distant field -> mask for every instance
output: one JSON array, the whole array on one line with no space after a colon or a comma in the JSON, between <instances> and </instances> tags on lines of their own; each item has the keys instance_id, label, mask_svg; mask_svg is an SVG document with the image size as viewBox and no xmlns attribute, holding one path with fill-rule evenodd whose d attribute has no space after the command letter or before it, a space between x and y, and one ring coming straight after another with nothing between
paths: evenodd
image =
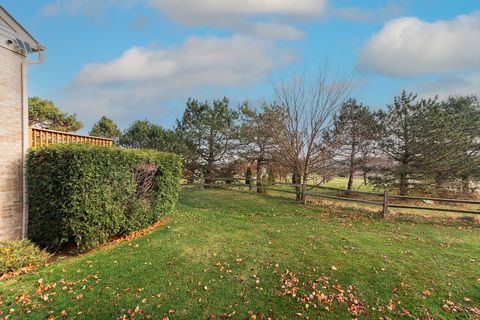
<instances>
[{"instance_id":1,"label":"distant field","mask_svg":"<svg viewBox=\"0 0 480 320\"><path fill-rule=\"evenodd\" d=\"M480 311L480 227L468 222L424 222L416 220L375 220L363 211L325 206L302 206L289 199L273 195L267 196L230 191L186 189L182 191L180 203L175 213L170 216L168 224L147 235L74 258L63 260L29 274L0 283L0 318L54 319L162 319L268 319L352 319L413 319L419 317L426 319L475 319Z\"/></svg>"},{"instance_id":2,"label":"distant field","mask_svg":"<svg viewBox=\"0 0 480 320\"><path fill-rule=\"evenodd\" d=\"M330 187L342 189L346 189L347 187L348 182L348 178L338 177L336 177L322 185ZM353 183L353 190L362 191L370 191L374 192L375 191L373 186L369 184L365 185L363 183L363 179L358 178L354 178Z\"/></svg>"}]
</instances>

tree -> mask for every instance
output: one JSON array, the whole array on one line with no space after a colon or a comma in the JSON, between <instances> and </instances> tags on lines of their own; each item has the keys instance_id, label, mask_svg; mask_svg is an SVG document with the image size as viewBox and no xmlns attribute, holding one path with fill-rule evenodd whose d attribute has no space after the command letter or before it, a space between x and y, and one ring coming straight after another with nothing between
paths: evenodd
<instances>
[{"instance_id":1,"label":"tree","mask_svg":"<svg viewBox=\"0 0 480 320\"><path fill-rule=\"evenodd\" d=\"M29 126L46 129L68 132L74 132L79 130L84 126L77 118L76 114L63 113L52 101L42 99L38 97L28 97L29 115Z\"/></svg>"},{"instance_id":2,"label":"tree","mask_svg":"<svg viewBox=\"0 0 480 320\"><path fill-rule=\"evenodd\" d=\"M377 187L398 187L401 195L407 195L409 190L415 187L416 183L421 182L421 174L425 166L425 155L432 136L428 133L433 133L432 126L435 122L436 118L432 118L427 116L437 103L436 99L418 99L416 94L403 91L400 95L395 97L393 105L389 105L387 111L380 111L376 113L376 119L379 130L376 138L378 146L383 153L390 161L390 166L382 168L383 175L370 178Z\"/></svg>"},{"instance_id":3,"label":"tree","mask_svg":"<svg viewBox=\"0 0 480 320\"><path fill-rule=\"evenodd\" d=\"M471 191L470 184L480 179L479 158L480 144L479 140L480 134L480 105L477 96L452 96L436 105L426 116L435 121L429 126L433 129L428 133L428 150L425 154L425 167L423 171L425 181L432 181L433 185L437 192L441 192L445 189L457 189L464 195L468 195Z\"/></svg>"},{"instance_id":4,"label":"tree","mask_svg":"<svg viewBox=\"0 0 480 320\"><path fill-rule=\"evenodd\" d=\"M347 189L351 190L352 188L354 173L359 170L366 170L369 157L372 153L372 144L375 134L375 122L374 117L367 107L357 103L356 99L348 99L342 106L339 112L335 117L333 121L333 128L326 132L326 140L330 145L334 146L334 160L342 166L348 168L348 178Z\"/></svg>"},{"instance_id":5,"label":"tree","mask_svg":"<svg viewBox=\"0 0 480 320\"><path fill-rule=\"evenodd\" d=\"M299 76L295 75L287 82L282 81L276 86L275 91L278 105L283 109L283 121L278 125L272 126L273 134L277 147L277 155L282 162L292 170L292 182L296 184L302 184L302 190L296 187L297 199L306 202L305 193L307 183L312 174L325 167L327 161L332 158L331 149L324 138L326 131L330 128L334 115L345 100L352 83L349 76L338 74L330 78L328 65L324 65L313 80L309 80L305 74Z\"/></svg>"},{"instance_id":6,"label":"tree","mask_svg":"<svg viewBox=\"0 0 480 320\"><path fill-rule=\"evenodd\" d=\"M89 135L99 137L109 138L111 139L118 140L121 135L121 132L117 125L109 118L105 116L102 116L100 120L96 123L93 126L89 133Z\"/></svg>"},{"instance_id":7,"label":"tree","mask_svg":"<svg viewBox=\"0 0 480 320\"><path fill-rule=\"evenodd\" d=\"M260 110L253 110L246 101L240 108L240 112L242 120L242 124L240 128L240 139L242 146L242 156L247 159L256 162L256 170L257 192L264 193L261 180L267 176L267 165L273 161L276 148L272 127L281 122L283 117L281 108L275 105L271 105L263 104Z\"/></svg>"},{"instance_id":8,"label":"tree","mask_svg":"<svg viewBox=\"0 0 480 320\"><path fill-rule=\"evenodd\" d=\"M238 132L238 124L237 126L238 113L229 108L229 101L226 97L221 100L214 100L212 104L205 102L201 103L194 99L189 99L186 104L186 109L181 119L177 121L176 130L190 152L188 160L192 170L196 171L201 170L204 174L208 176L212 174L217 170L219 165L226 162L237 146Z\"/></svg>"},{"instance_id":9,"label":"tree","mask_svg":"<svg viewBox=\"0 0 480 320\"><path fill-rule=\"evenodd\" d=\"M179 140L175 132L169 129L165 129L158 125L152 123L147 120L138 120L133 122L131 126L125 130L119 140L119 144L125 147L143 149L149 149L163 151L173 152L177 153L181 147Z\"/></svg>"},{"instance_id":10,"label":"tree","mask_svg":"<svg viewBox=\"0 0 480 320\"><path fill-rule=\"evenodd\" d=\"M424 192L433 189L438 193L445 189L451 192L454 188L465 194L471 193L471 181L478 181L480 177L479 161L480 111L478 100L475 96L460 97L450 97L444 101L438 101L437 96L433 99L418 99L415 94L403 91L400 96L395 97L393 105L389 106L387 111L381 111L376 114L378 125L380 129L377 139L377 144L387 158L390 164L381 169L382 174L371 178L372 182L380 187L398 188L401 195L407 195L410 190L418 189Z\"/></svg>"}]
</instances>

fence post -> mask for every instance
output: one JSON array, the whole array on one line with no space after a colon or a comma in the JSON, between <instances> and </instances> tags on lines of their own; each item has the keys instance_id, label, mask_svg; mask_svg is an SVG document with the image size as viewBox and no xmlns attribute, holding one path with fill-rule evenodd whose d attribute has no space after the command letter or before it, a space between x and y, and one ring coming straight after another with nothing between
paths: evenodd
<instances>
[{"instance_id":1,"label":"fence post","mask_svg":"<svg viewBox=\"0 0 480 320\"><path fill-rule=\"evenodd\" d=\"M384 191L383 204L383 208L381 216L382 220L388 213L388 190L385 189Z\"/></svg>"},{"instance_id":2,"label":"fence post","mask_svg":"<svg viewBox=\"0 0 480 320\"><path fill-rule=\"evenodd\" d=\"M253 185L252 187L253 181L252 176L250 176L248 177L248 181L249 187L248 185L249 191L250 194L252 191Z\"/></svg>"}]
</instances>

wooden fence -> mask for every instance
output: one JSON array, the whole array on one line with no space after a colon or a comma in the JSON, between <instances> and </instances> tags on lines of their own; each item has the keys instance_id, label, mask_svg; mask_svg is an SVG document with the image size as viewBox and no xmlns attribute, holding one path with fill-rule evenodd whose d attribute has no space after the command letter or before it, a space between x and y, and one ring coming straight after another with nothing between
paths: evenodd
<instances>
[{"instance_id":1,"label":"wooden fence","mask_svg":"<svg viewBox=\"0 0 480 320\"><path fill-rule=\"evenodd\" d=\"M480 201L460 199L455 199L435 198L410 196L390 195L386 190L381 193L351 190L342 189L308 184L304 186L300 184L294 184L286 182L281 182L259 181L252 178L247 181L245 178L235 178L209 177L196 179L200 182L186 183L181 186L197 186L202 188L207 187L227 188L232 187L248 188L249 192L255 189L275 191L284 193L297 194L297 191L292 190L275 188L275 186L289 186L294 189L298 188L301 195L304 191L306 197L333 199L335 200L360 203L381 207L381 218L385 217L389 208L398 208L418 210L426 210L444 212L450 212L480 215L480 211L476 210L467 210L453 207L443 208L445 207L418 206L406 204L402 200L432 201L443 204L459 204L480 205ZM336 195L322 193L321 191L327 191L332 192Z\"/></svg>"},{"instance_id":2,"label":"wooden fence","mask_svg":"<svg viewBox=\"0 0 480 320\"><path fill-rule=\"evenodd\" d=\"M52 144L80 144L82 143L96 145L109 146L113 145L113 139L74 134L51 130L29 127L29 140L28 138L29 147L32 148L51 145Z\"/></svg>"}]
</instances>

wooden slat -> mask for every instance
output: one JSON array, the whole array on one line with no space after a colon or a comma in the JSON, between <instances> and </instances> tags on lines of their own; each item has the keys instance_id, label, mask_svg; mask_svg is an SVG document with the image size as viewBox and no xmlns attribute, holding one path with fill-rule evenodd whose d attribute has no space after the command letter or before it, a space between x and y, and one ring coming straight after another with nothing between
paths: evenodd
<instances>
[{"instance_id":1,"label":"wooden slat","mask_svg":"<svg viewBox=\"0 0 480 320\"><path fill-rule=\"evenodd\" d=\"M400 199L419 200L424 200L442 202L465 203L463 204L480 204L480 201L475 200L457 199L452 199L423 197L407 196L395 195L391 195L390 198Z\"/></svg>"},{"instance_id":2,"label":"wooden slat","mask_svg":"<svg viewBox=\"0 0 480 320\"><path fill-rule=\"evenodd\" d=\"M113 145L113 139L80 135L51 130L29 127L28 130L28 144L30 148L45 146L53 144L78 144L85 143L100 146Z\"/></svg>"},{"instance_id":3,"label":"wooden slat","mask_svg":"<svg viewBox=\"0 0 480 320\"><path fill-rule=\"evenodd\" d=\"M422 210L434 211L445 212L454 212L458 213L475 214L480 215L480 211L467 210L461 209L438 208L434 207L426 207L416 206L404 205L392 204L388 204L389 209L390 208L401 208L405 209Z\"/></svg>"}]
</instances>

